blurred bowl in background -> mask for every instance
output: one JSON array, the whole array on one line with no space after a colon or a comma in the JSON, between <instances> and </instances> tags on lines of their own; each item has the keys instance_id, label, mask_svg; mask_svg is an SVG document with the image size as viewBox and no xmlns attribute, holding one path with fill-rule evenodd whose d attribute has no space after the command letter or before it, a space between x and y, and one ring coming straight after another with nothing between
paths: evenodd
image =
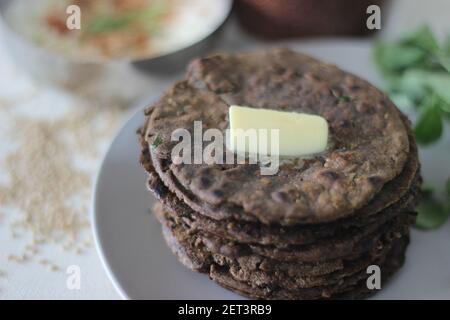
<instances>
[{"instance_id":1,"label":"blurred bowl in background","mask_svg":"<svg viewBox=\"0 0 450 320\"><path fill-rule=\"evenodd\" d=\"M178 8L179 16L172 17L170 28L166 35L160 37L161 49L129 55L105 57L90 53L71 39L58 47L58 34L43 26L42 11L51 10L52 0L25 1L21 0L0 0L0 19L5 45L10 51L13 58L20 67L32 75L37 81L60 85L69 90L93 96L127 100L140 99L134 95L140 95L146 86L143 75L132 71L136 68L145 71L146 76L165 77L181 70L189 60L210 50L220 38L220 30L230 13L232 6L232 0L200 0L190 1L185 5ZM116 0L115 3L140 2L135 0ZM89 5L87 1L79 0L68 2ZM53 46L58 49L67 47L69 50L53 50ZM126 36L133 36L134 28ZM65 29L64 32L80 32ZM82 7L82 21L84 12ZM63 22L67 16L63 15ZM45 45L46 40L50 45Z\"/></svg>"}]
</instances>

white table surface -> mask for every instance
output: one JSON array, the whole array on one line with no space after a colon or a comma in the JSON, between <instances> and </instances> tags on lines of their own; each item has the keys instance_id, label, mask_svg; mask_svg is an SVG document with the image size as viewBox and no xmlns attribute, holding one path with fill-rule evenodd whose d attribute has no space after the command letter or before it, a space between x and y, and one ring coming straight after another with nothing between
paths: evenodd
<instances>
[{"instance_id":1,"label":"white table surface","mask_svg":"<svg viewBox=\"0 0 450 320\"><path fill-rule=\"evenodd\" d=\"M101 265L95 250L90 249L79 255L68 253L53 245L46 245L40 256L55 262L60 266L61 272L52 272L48 268L33 261L21 263L12 262L8 260L8 255L22 251L25 244L25 239L12 239L9 228L9 224L14 213L2 206L3 212L0 222L0 269L4 274L0 279L0 299L25 299L78 299L82 298L89 299L115 299L119 297L111 285ZM56 99L61 99L61 93L51 88L38 88L28 79L27 75L17 70L7 55L6 49L0 44L0 96L2 100L19 101L13 108L12 112L20 112L32 103L25 97L34 93L38 105L31 106L35 111L39 109L40 105L49 105ZM79 265L81 269L81 290L68 290L66 284L67 276L64 269L73 264ZM0 134L0 154L4 156L9 145L3 129ZM0 114L1 128L5 127L8 117L3 110ZM2 171L3 176L8 174Z\"/></svg>"},{"instance_id":2,"label":"white table surface","mask_svg":"<svg viewBox=\"0 0 450 320\"><path fill-rule=\"evenodd\" d=\"M5 207L0 203L0 255L0 299L116 299L120 298L112 286L100 262L98 255L93 247L85 251L80 255L66 252L56 245L49 244L42 248L41 256L54 262L61 267L61 271L53 272L46 267L35 262L15 263L8 260L8 255L21 250L26 243L24 239L12 239L9 230L9 225L11 209ZM13 112L41 111L45 115L45 110L57 100L60 104L69 103L71 98L64 92L52 87L38 86L22 71L17 68L10 58L4 44L0 41L0 102L14 102ZM391 35L404 26L410 26L416 15L416 21L424 21L432 23L440 33L443 29L450 30L448 15L450 2L445 0L424 1L416 0L396 0L384 34ZM250 47L262 44L239 33L233 23L227 31L227 40L221 46L234 50L243 46ZM80 267L81 273L81 290L69 290L66 285L67 277L65 270L69 265L76 265ZM4 157L11 148L5 134L9 115L0 108L0 158ZM159 90L167 84L168 78L163 81L154 83L155 90ZM0 169L0 182L3 182L8 173ZM94 178L99 162L92 169L92 178ZM31 95L34 97L33 102L26 98ZM428 170L432 176L432 170ZM432 178L441 179L437 176Z\"/></svg>"},{"instance_id":3,"label":"white table surface","mask_svg":"<svg viewBox=\"0 0 450 320\"><path fill-rule=\"evenodd\" d=\"M97 254L93 247L78 255L64 251L59 246L50 244L43 246L38 258L50 260L59 266L61 270L57 272L53 272L46 266L39 264L36 260L20 263L9 261L8 255L23 251L23 247L27 244L26 238L12 239L10 232L10 223L16 213L0 205L2 213L0 217L0 269L3 274L0 278L0 299L115 299L119 298L106 275L103 269ZM18 69L11 60L4 45L0 41L0 99L12 107L8 110L13 114L27 113L31 111L45 117L45 113L50 114L48 106L58 105L62 108L70 104L70 96L63 92L51 87L39 87L30 80L27 74ZM0 154L2 158L7 154L12 142L8 140L6 132L10 115L3 106L0 110ZM81 270L81 290L68 290L66 285L67 275L65 271L69 265L79 265ZM5 178L9 173L1 171L0 177ZM29 99L32 95L33 99Z\"/></svg>"}]
</instances>

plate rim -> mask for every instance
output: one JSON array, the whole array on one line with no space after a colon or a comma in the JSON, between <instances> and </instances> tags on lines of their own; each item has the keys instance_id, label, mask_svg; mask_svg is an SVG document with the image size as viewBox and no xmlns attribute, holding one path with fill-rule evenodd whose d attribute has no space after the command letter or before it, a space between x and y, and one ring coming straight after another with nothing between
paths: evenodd
<instances>
[{"instance_id":1,"label":"plate rim","mask_svg":"<svg viewBox=\"0 0 450 320\"><path fill-rule=\"evenodd\" d=\"M100 180L105 170L105 163L108 157L111 153L112 147L118 137L124 132L126 128L133 119L143 112L145 107L149 105L150 101L156 100L155 96L150 98L146 99L146 103L140 102L136 108L132 108L121 126L116 131L108 145L103 155L99 165L99 169L95 175L94 182L92 188L92 198L90 208L90 212L91 228L93 235L96 250L100 259L102 265L106 273L114 288L122 300L131 300L131 298L121 284L114 272L112 267L108 261L104 249L104 244L101 238L98 226L98 193Z\"/></svg>"}]
</instances>

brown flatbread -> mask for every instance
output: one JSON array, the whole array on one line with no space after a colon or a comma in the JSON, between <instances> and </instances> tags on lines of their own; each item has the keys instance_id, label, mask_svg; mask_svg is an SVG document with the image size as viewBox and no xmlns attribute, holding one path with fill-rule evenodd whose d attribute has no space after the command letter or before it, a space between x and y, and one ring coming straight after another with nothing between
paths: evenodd
<instances>
[{"instance_id":1,"label":"brown flatbread","mask_svg":"<svg viewBox=\"0 0 450 320\"><path fill-rule=\"evenodd\" d=\"M410 150L407 130L396 108L385 95L365 81L336 67L292 51L277 50L231 55L219 55L194 61L190 66L186 79L173 86L148 112L148 123L145 133L145 141L151 146L157 136L161 143L155 148L150 148L153 164L158 174L169 189L196 211L216 219L233 218L240 221L258 221L265 224L276 223L284 225L330 221L349 216L365 205L390 181L400 174L404 167ZM202 120L204 129L210 128L227 129L227 109L231 103L261 108L273 108L281 110L319 114L328 120L333 144L327 151L305 162L301 168L283 164L275 176L261 176L257 165L210 165L174 164L170 158L171 150L175 143L170 141L171 133L179 127L193 132L193 121Z\"/></svg>"}]
</instances>

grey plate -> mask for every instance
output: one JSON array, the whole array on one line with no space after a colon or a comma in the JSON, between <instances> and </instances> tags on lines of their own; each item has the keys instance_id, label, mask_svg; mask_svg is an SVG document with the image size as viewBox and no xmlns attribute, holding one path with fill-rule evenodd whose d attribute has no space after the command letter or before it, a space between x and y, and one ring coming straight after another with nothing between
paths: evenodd
<instances>
[{"instance_id":1,"label":"grey plate","mask_svg":"<svg viewBox=\"0 0 450 320\"><path fill-rule=\"evenodd\" d=\"M143 122L143 112L139 112L126 123L113 142L103 162L96 184L93 206L93 225L97 246L104 265L114 285L124 298L139 299L235 299L240 297L220 287L209 280L207 276L192 272L182 267L165 244L156 220L151 216L149 209L155 200L150 196L145 187L146 176L138 161L140 151L135 131ZM438 230L431 232L413 231L411 244L408 250L406 264L385 288L374 297L378 299L450 299L450 225L448 224ZM370 47L366 41L314 41L291 46L337 64L348 70L366 77L371 81L377 82L374 71L370 67ZM450 149L450 139L447 131L446 139L435 147L424 150L421 154L425 176L438 185L442 183L443 178L450 175L448 166L442 167L443 160Z\"/></svg>"}]
</instances>

